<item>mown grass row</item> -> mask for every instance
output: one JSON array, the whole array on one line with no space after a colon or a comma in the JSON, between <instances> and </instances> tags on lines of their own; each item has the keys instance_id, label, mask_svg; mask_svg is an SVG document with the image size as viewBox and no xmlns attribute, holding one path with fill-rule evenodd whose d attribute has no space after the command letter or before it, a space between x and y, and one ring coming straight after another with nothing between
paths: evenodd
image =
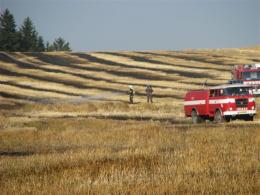
<instances>
[{"instance_id":1,"label":"mown grass row","mask_svg":"<svg viewBox=\"0 0 260 195\"><path fill-rule=\"evenodd\" d=\"M181 100L186 91L190 89L199 89L206 80L209 85L215 85L227 82L230 77L230 70L233 64L240 63L254 63L259 59L258 55L260 51L256 48L247 48L238 50L237 49L215 50L193 50L180 52L168 51L132 52L108 52L86 53L1 53L0 58L1 89L0 94L9 99L13 94L13 99L37 101L43 98L48 98L69 99L84 96L93 96L104 93L111 92L120 94L108 98L104 97L103 99L110 99L114 100L127 101L126 93L129 84L134 85L141 101L145 101L145 86L149 84L153 85L157 96L162 101Z\"/></svg>"}]
</instances>

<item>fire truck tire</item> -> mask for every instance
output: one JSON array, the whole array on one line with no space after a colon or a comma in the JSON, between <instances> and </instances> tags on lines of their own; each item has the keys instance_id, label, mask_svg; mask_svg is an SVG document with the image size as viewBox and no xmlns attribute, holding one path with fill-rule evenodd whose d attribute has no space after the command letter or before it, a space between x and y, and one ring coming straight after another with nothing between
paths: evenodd
<instances>
[{"instance_id":1,"label":"fire truck tire","mask_svg":"<svg viewBox=\"0 0 260 195\"><path fill-rule=\"evenodd\" d=\"M220 123L224 121L224 119L222 115L220 110L216 110L214 117L214 122L216 123Z\"/></svg>"},{"instance_id":2,"label":"fire truck tire","mask_svg":"<svg viewBox=\"0 0 260 195\"><path fill-rule=\"evenodd\" d=\"M247 116L245 119L245 121L253 121L254 120L254 116Z\"/></svg>"},{"instance_id":3,"label":"fire truck tire","mask_svg":"<svg viewBox=\"0 0 260 195\"><path fill-rule=\"evenodd\" d=\"M192 110L191 115L192 119L192 123L195 124L201 123L203 121L201 117L197 114L196 110Z\"/></svg>"},{"instance_id":4,"label":"fire truck tire","mask_svg":"<svg viewBox=\"0 0 260 195\"><path fill-rule=\"evenodd\" d=\"M226 117L224 118L225 122L230 122L231 121L231 117Z\"/></svg>"}]
</instances>

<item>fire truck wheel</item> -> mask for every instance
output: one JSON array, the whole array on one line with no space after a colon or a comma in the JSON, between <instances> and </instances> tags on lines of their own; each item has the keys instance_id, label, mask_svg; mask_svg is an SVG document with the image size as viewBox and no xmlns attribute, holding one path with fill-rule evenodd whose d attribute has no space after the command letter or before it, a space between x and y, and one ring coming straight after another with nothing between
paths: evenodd
<instances>
[{"instance_id":1,"label":"fire truck wheel","mask_svg":"<svg viewBox=\"0 0 260 195\"><path fill-rule=\"evenodd\" d=\"M254 120L254 116L247 116L245 119L245 121L253 121Z\"/></svg>"},{"instance_id":2,"label":"fire truck wheel","mask_svg":"<svg viewBox=\"0 0 260 195\"><path fill-rule=\"evenodd\" d=\"M192 110L191 117L192 115L192 123L195 124L200 123L202 121L201 117L197 114L196 110Z\"/></svg>"},{"instance_id":3,"label":"fire truck wheel","mask_svg":"<svg viewBox=\"0 0 260 195\"><path fill-rule=\"evenodd\" d=\"M231 121L231 117L225 117L224 120L225 118L225 122L230 122Z\"/></svg>"},{"instance_id":4,"label":"fire truck wheel","mask_svg":"<svg viewBox=\"0 0 260 195\"><path fill-rule=\"evenodd\" d=\"M220 110L217 110L215 113L214 117L214 121L215 123L219 123L223 122L223 118Z\"/></svg>"}]
</instances>

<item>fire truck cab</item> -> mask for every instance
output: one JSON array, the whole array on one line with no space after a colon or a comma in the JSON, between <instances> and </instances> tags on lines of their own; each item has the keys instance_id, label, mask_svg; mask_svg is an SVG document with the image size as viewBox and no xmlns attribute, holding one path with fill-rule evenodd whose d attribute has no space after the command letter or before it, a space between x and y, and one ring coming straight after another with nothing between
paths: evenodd
<instances>
[{"instance_id":1,"label":"fire truck cab","mask_svg":"<svg viewBox=\"0 0 260 195\"><path fill-rule=\"evenodd\" d=\"M260 64L248 64L246 65L235 65L234 68L231 73L232 75L232 80L229 81L230 84L237 83L241 83L243 84L252 86L253 92L253 94L257 96L260 95Z\"/></svg>"},{"instance_id":2,"label":"fire truck cab","mask_svg":"<svg viewBox=\"0 0 260 195\"><path fill-rule=\"evenodd\" d=\"M198 123L207 120L218 122L228 121L235 119L241 119L251 121L253 120L256 113L256 106L255 99L253 96L251 87L246 85L240 84L232 84L228 85L223 85L214 87L207 89L190 91L186 93L184 104L184 109L186 117L191 117L193 123Z\"/></svg>"}]
</instances>

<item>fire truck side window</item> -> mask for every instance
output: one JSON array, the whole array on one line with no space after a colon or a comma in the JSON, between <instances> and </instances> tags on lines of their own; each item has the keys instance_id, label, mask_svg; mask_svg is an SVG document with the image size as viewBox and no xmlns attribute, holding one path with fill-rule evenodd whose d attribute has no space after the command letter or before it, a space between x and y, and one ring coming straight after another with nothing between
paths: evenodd
<instances>
[{"instance_id":1,"label":"fire truck side window","mask_svg":"<svg viewBox=\"0 0 260 195\"><path fill-rule=\"evenodd\" d=\"M224 90L222 89L213 89L215 90L210 90L210 97L214 97L223 96L224 94Z\"/></svg>"},{"instance_id":2,"label":"fire truck side window","mask_svg":"<svg viewBox=\"0 0 260 195\"><path fill-rule=\"evenodd\" d=\"M214 97L214 90L210 90L210 97Z\"/></svg>"},{"instance_id":3,"label":"fire truck side window","mask_svg":"<svg viewBox=\"0 0 260 195\"><path fill-rule=\"evenodd\" d=\"M217 90L215 88L214 90L210 90L210 97L214 97L218 96Z\"/></svg>"},{"instance_id":4,"label":"fire truck side window","mask_svg":"<svg viewBox=\"0 0 260 195\"><path fill-rule=\"evenodd\" d=\"M216 89L215 91L215 95L216 97L221 96L221 89Z\"/></svg>"},{"instance_id":5,"label":"fire truck side window","mask_svg":"<svg viewBox=\"0 0 260 195\"><path fill-rule=\"evenodd\" d=\"M219 96L224 96L224 91L225 90L221 89L219 91Z\"/></svg>"},{"instance_id":6,"label":"fire truck side window","mask_svg":"<svg viewBox=\"0 0 260 195\"><path fill-rule=\"evenodd\" d=\"M214 90L215 92L215 97L218 97L219 95L219 89Z\"/></svg>"}]
</instances>

